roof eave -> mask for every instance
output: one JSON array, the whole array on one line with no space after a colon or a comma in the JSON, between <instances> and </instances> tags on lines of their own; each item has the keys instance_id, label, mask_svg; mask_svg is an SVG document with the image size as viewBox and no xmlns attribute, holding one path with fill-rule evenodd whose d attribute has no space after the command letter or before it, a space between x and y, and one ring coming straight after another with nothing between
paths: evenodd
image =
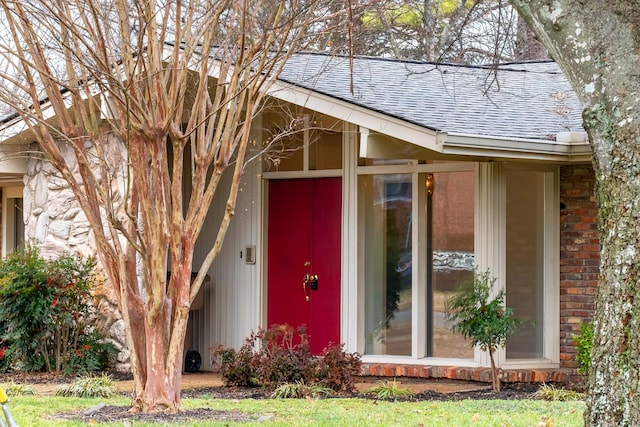
<instances>
[{"instance_id":1,"label":"roof eave","mask_svg":"<svg viewBox=\"0 0 640 427\"><path fill-rule=\"evenodd\" d=\"M584 140L577 142L566 142L559 138L555 141L534 139L498 137L490 136L466 134L448 133L443 143L443 154L484 157L552 162L581 163L590 162L592 153L588 141Z\"/></svg>"},{"instance_id":2,"label":"roof eave","mask_svg":"<svg viewBox=\"0 0 640 427\"><path fill-rule=\"evenodd\" d=\"M376 141L376 147L381 147L382 142L388 140L396 141L401 140L444 155L525 160L547 162L582 163L591 161L591 149L585 134L581 132L562 132L557 134L556 141L548 140L504 137L445 132L421 126L317 92L278 80L269 91L270 96L359 126L362 139L366 143Z\"/></svg>"}]
</instances>

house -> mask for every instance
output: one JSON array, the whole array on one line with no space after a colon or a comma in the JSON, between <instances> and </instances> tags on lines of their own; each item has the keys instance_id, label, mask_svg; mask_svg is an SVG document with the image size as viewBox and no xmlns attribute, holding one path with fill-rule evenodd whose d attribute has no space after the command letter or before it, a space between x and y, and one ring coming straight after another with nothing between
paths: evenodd
<instances>
[{"instance_id":1,"label":"house","mask_svg":"<svg viewBox=\"0 0 640 427\"><path fill-rule=\"evenodd\" d=\"M490 270L516 316L528 321L496 356L507 381L560 381L568 379L576 366L572 337L593 312L599 261L590 148L581 123L581 107L563 74L553 62L514 63L491 67L451 65L372 58L354 58L352 69L346 57L304 53L293 56L271 94L269 106L253 125L257 141L266 140L292 118L301 123L301 131L251 164L245 173L234 219L221 253L208 272L210 279L192 309L186 347L203 355L205 370L210 364L208 348L217 344L239 348L253 329L277 323L304 324L311 337L312 350L318 352L329 342L343 342L347 351L361 352L367 374L425 376L490 380L488 356L450 331L444 315L446 300L475 269ZM2 250L4 254L24 238L39 240L45 251L54 252L65 248L86 250L90 232L62 181L50 179L47 163L35 155L24 158L4 155L0 164L2 191ZM18 131L15 119L7 118L1 134L5 153L20 153L32 142ZM213 204L193 262L200 262L224 207Z\"/></svg>"}]
</instances>

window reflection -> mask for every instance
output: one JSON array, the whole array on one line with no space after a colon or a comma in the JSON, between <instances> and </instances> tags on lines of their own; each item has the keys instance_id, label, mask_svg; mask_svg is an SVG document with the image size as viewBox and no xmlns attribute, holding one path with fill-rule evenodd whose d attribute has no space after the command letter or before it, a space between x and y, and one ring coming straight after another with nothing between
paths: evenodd
<instances>
[{"instance_id":1,"label":"window reflection","mask_svg":"<svg viewBox=\"0 0 640 427\"><path fill-rule=\"evenodd\" d=\"M464 282L473 279L474 261L474 227L475 181L473 172L441 172L432 174L432 182L433 190L427 201L427 264L428 308L427 325L428 335L426 352L428 356L448 358L473 358L474 353L471 344L459 334L454 334L451 330L451 323L446 320L446 302Z\"/></svg>"},{"instance_id":2,"label":"window reflection","mask_svg":"<svg viewBox=\"0 0 640 427\"><path fill-rule=\"evenodd\" d=\"M365 243L365 292L366 296L365 313L366 354L411 355L412 308L411 245L411 225L412 193L411 175L407 174L398 175L378 175L361 177L361 188L363 192L365 219L364 235Z\"/></svg>"},{"instance_id":3,"label":"window reflection","mask_svg":"<svg viewBox=\"0 0 640 427\"><path fill-rule=\"evenodd\" d=\"M420 182L433 184L418 190L429 194L414 201L412 190L412 174L360 175L359 182L364 261L365 315L365 354L412 356L414 334L423 334L419 341L426 343L418 356L473 359L474 351L469 341L451 331L451 325L446 319L446 303L463 282L472 279L474 268L475 174L472 170L451 172L436 172L423 177ZM412 242L412 208L417 202L420 218L419 243ZM411 268L415 248L420 248L417 257L427 267L421 269ZM413 324L413 309L425 314L423 324ZM413 286L423 287L425 292L415 293L424 296L421 301L413 300ZM422 277L412 276L420 270Z\"/></svg>"}]
</instances>

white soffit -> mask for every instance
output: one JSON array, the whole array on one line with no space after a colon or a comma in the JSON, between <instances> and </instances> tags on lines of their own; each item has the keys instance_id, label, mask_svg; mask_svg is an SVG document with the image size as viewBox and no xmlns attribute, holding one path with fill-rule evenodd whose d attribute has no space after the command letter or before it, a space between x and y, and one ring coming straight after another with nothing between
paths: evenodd
<instances>
[{"instance_id":1,"label":"white soffit","mask_svg":"<svg viewBox=\"0 0 640 427\"><path fill-rule=\"evenodd\" d=\"M429 159L433 156L434 151L419 145L407 142L403 140L384 134L378 132L374 132L369 129L364 127L360 127L360 149L359 156L364 158L381 159Z\"/></svg>"},{"instance_id":2,"label":"white soffit","mask_svg":"<svg viewBox=\"0 0 640 427\"><path fill-rule=\"evenodd\" d=\"M28 155L26 146L15 144L4 144L0 144L0 176L8 174L13 175L19 175L20 177L26 173L27 167L27 159Z\"/></svg>"}]
</instances>

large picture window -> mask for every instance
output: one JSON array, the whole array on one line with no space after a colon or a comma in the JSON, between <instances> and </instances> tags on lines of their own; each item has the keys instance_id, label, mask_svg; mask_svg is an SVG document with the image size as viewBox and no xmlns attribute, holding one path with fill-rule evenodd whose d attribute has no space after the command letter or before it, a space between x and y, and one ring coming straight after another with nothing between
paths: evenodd
<instances>
[{"instance_id":1,"label":"large picture window","mask_svg":"<svg viewBox=\"0 0 640 427\"><path fill-rule=\"evenodd\" d=\"M474 269L489 269L496 280L497 291L505 288L507 305L513 309L516 317L524 320L517 334L508 338L506 348L500 350L499 363L505 367L545 367L558 363L558 171L552 167L491 163L396 163L387 164L363 164L358 169L358 225L360 312L359 334L362 345L358 349L365 357L402 356L413 359L432 358L428 363L485 364L489 361L463 337L451 331L451 325L446 319L446 302L465 281L472 280Z\"/></svg>"},{"instance_id":2,"label":"large picture window","mask_svg":"<svg viewBox=\"0 0 640 427\"><path fill-rule=\"evenodd\" d=\"M472 279L474 266L475 170L469 170L473 165L410 165L393 165L388 168L392 173L384 173L386 166L377 166L371 174L361 173L358 180L360 229L364 314L364 354L379 355L473 359L475 351L462 336L451 332L451 326L446 319L446 302L464 282ZM404 169L412 173L395 173ZM362 173L373 169L361 168Z\"/></svg>"}]
</instances>

